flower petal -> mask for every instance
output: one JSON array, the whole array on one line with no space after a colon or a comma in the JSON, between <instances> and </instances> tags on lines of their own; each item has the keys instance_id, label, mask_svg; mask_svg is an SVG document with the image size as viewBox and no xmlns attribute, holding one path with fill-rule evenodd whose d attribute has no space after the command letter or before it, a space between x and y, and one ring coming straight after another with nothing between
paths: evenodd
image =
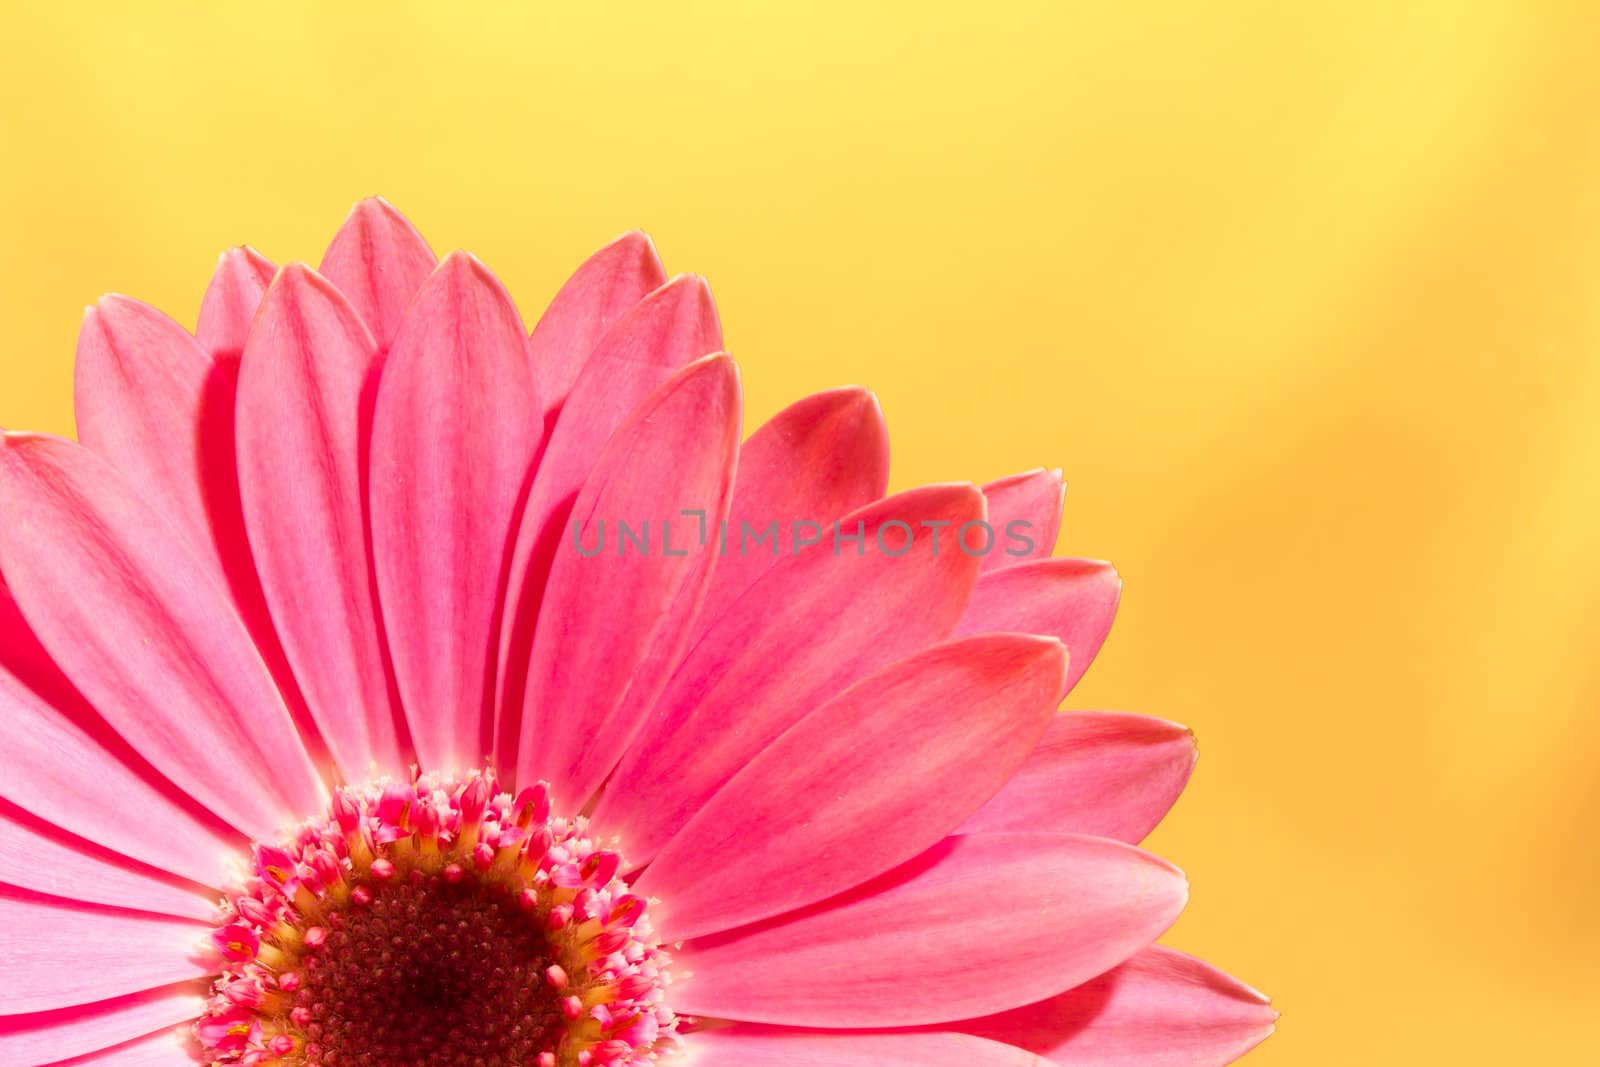
<instances>
[{"instance_id":1,"label":"flower petal","mask_svg":"<svg viewBox=\"0 0 1600 1067\"><path fill-rule=\"evenodd\" d=\"M1120 597L1121 581L1114 568L1104 561L1073 559L1049 559L1009 566L985 573L978 581L968 610L955 629L958 634L1010 631L1053 635L1067 645L1072 660L1062 696L1075 686L1101 647L1111 627Z\"/></svg>"},{"instance_id":2,"label":"flower petal","mask_svg":"<svg viewBox=\"0 0 1600 1067\"><path fill-rule=\"evenodd\" d=\"M819 542L783 559L711 625L674 675L598 804L595 819L624 837L626 854L636 863L647 862L708 798L766 745L810 711L858 679L946 636L968 600L979 559L950 547L948 536L935 550L936 523L957 524L983 517L982 496L974 486L945 485L920 488L879 501L838 521L843 532L862 541L838 544L824 531ZM910 539L899 556L879 549L875 543L881 533L893 549Z\"/></svg>"},{"instance_id":3,"label":"flower petal","mask_svg":"<svg viewBox=\"0 0 1600 1067\"><path fill-rule=\"evenodd\" d=\"M1113 712L1072 712L1055 715L1038 746L1001 791L961 827L963 833L1045 830L1090 834L1138 844L1160 822L1178 798L1192 773L1197 755L1193 734L1184 726L1151 717Z\"/></svg>"},{"instance_id":4,"label":"flower petal","mask_svg":"<svg viewBox=\"0 0 1600 1067\"><path fill-rule=\"evenodd\" d=\"M686 1063L693 1067L1048 1067L1039 1058L1021 1049L968 1035L949 1033L864 1033L792 1030L746 1025L694 1033L685 1039Z\"/></svg>"},{"instance_id":5,"label":"flower petal","mask_svg":"<svg viewBox=\"0 0 1600 1067\"><path fill-rule=\"evenodd\" d=\"M121 1044L48 1065L48 1067L194 1067L198 1059L198 1048L190 1027L163 1028L147 1035Z\"/></svg>"},{"instance_id":6,"label":"flower petal","mask_svg":"<svg viewBox=\"0 0 1600 1067\"><path fill-rule=\"evenodd\" d=\"M214 971L202 948L208 924L138 912L73 903L0 884L0 972L9 979L0 986L0 1016L47 1011L89 1003L208 975Z\"/></svg>"},{"instance_id":7,"label":"flower petal","mask_svg":"<svg viewBox=\"0 0 1600 1067\"><path fill-rule=\"evenodd\" d=\"M732 510L729 519L729 536L739 545L744 522L753 528L752 540L776 521L782 530L801 520L827 523L884 496L888 479L889 441L881 410L873 393L855 386L814 394L784 409L752 434L741 449ZM697 627L697 636L777 562L775 538L771 550L757 544L749 551L729 551L719 558Z\"/></svg>"},{"instance_id":8,"label":"flower petal","mask_svg":"<svg viewBox=\"0 0 1600 1067\"><path fill-rule=\"evenodd\" d=\"M214 358L180 326L159 311L124 297L107 296L87 313L80 333L75 374L75 403L80 441L121 473L188 540L195 553L191 566L204 570L226 592L296 717L304 713L267 613L245 535L238 488L234 444L234 405L238 363L236 350ZM244 264L246 272L260 267Z\"/></svg>"},{"instance_id":9,"label":"flower petal","mask_svg":"<svg viewBox=\"0 0 1600 1067\"><path fill-rule=\"evenodd\" d=\"M273 263L249 247L235 247L223 253L202 301L195 336L201 348L215 359L237 358L244 348L246 338L262 298L276 271Z\"/></svg>"},{"instance_id":10,"label":"flower petal","mask_svg":"<svg viewBox=\"0 0 1600 1067\"><path fill-rule=\"evenodd\" d=\"M10 802L0 800L0 871L8 882L18 887L53 896L204 921L212 920L216 911L216 894L197 886L184 884L159 870L120 856L87 841L70 837Z\"/></svg>"},{"instance_id":11,"label":"flower petal","mask_svg":"<svg viewBox=\"0 0 1600 1067\"><path fill-rule=\"evenodd\" d=\"M7 520L0 532L0 566L22 613L49 654L96 709L149 763L216 814L252 838L271 839L285 819L320 809L327 796L270 677L233 608L172 526L136 498L121 478L86 450L66 441L41 435L4 434L0 439L0 489Z\"/></svg>"},{"instance_id":12,"label":"flower petal","mask_svg":"<svg viewBox=\"0 0 1600 1067\"><path fill-rule=\"evenodd\" d=\"M1104 972L1153 942L1177 918L1187 896L1183 874L1157 858L1122 843L1076 835L998 834L952 837L913 861L851 892L784 918L684 945L674 964L683 978L669 990L669 1000L679 1013L788 1025L841 1027L922 1025L998 1012L1049 997Z\"/></svg>"},{"instance_id":13,"label":"flower petal","mask_svg":"<svg viewBox=\"0 0 1600 1067\"><path fill-rule=\"evenodd\" d=\"M671 637L679 650L687 637L688 618L704 589L714 548L695 545L680 512L697 509L718 521L726 514L739 442L741 403L737 370L730 358L718 355L691 364L644 401L614 435L601 454L572 511L575 545L565 545L556 557L535 637L519 750L518 782L548 781L559 803L578 811L609 772L649 706L650 695L628 689L632 670L658 637ZM622 540L618 521L643 526L648 547L642 550ZM576 547L598 544L598 556ZM648 544L652 529L661 543Z\"/></svg>"},{"instance_id":14,"label":"flower petal","mask_svg":"<svg viewBox=\"0 0 1600 1067\"><path fill-rule=\"evenodd\" d=\"M517 528L499 640L499 677L497 688L503 718L497 764L514 765L514 748L536 621L550 567L565 534L571 506L606 442L633 409L683 365L722 349L720 329L708 286L698 277L680 276L649 294L609 329L585 364L550 433Z\"/></svg>"},{"instance_id":15,"label":"flower petal","mask_svg":"<svg viewBox=\"0 0 1600 1067\"><path fill-rule=\"evenodd\" d=\"M200 982L189 982L157 988L97 1003L31 1014L0 1017L0 1062L17 1067L51 1064L66 1058L105 1049L161 1029L175 1028L198 1017L204 1008L205 985Z\"/></svg>"},{"instance_id":16,"label":"flower petal","mask_svg":"<svg viewBox=\"0 0 1600 1067\"><path fill-rule=\"evenodd\" d=\"M1024 635L989 635L934 647L867 678L799 721L735 775L664 848L638 880L637 892L666 901L655 922L664 942L702 936L788 912L845 891L918 855L954 829L1001 787L1034 746L1053 713L1067 653L1055 640Z\"/></svg>"},{"instance_id":17,"label":"flower petal","mask_svg":"<svg viewBox=\"0 0 1600 1067\"><path fill-rule=\"evenodd\" d=\"M496 278L471 256L453 252L423 285L397 336L381 377L374 416L370 494L377 586L396 676L418 757L427 770L465 771L488 753L486 704L491 664L491 643L511 526L540 437L540 418L524 331L516 309Z\"/></svg>"},{"instance_id":18,"label":"flower petal","mask_svg":"<svg viewBox=\"0 0 1600 1067\"><path fill-rule=\"evenodd\" d=\"M797 521L827 522L883 496L887 475L887 437L875 396L857 387L816 394L790 406L761 427L740 447L732 510L722 527L706 526L726 531L734 546L741 546L746 523L753 531L751 539L764 535L773 523L788 529ZM776 535L765 550L720 550L705 555L706 564L713 564L710 583L694 590L702 595L703 604L685 602L692 587L687 582L670 611L674 624L661 627L661 636L635 671L627 699L646 711L678 666L684 649L695 646L709 623L778 562Z\"/></svg>"},{"instance_id":19,"label":"flower petal","mask_svg":"<svg viewBox=\"0 0 1600 1067\"><path fill-rule=\"evenodd\" d=\"M220 551L207 495L208 484L220 481L232 486L231 420L207 417L204 408L231 406L232 374L214 362L186 330L158 310L123 296L108 295L86 313L79 336L75 368L75 410L80 442L116 467L185 534L204 564L227 568L226 554Z\"/></svg>"},{"instance_id":20,"label":"flower petal","mask_svg":"<svg viewBox=\"0 0 1600 1067\"><path fill-rule=\"evenodd\" d=\"M989 1017L953 1024L953 1028L1023 1046L1064 1067L1218 1067L1233 1062L1272 1034L1277 1014L1263 995L1200 960L1161 946L1151 946L1111 971L1054 998Z\"/></svg>"},{"instance_id":21,"label":"flower petal","mask_svg":"<svg viewBox=\"0 0 1600 1067\"><path fill-rule=\"evenodd\" d=\"M409 305L438 262L423 237L402 214L380 196L358 201L332 240L317 271L338 287L364 320L380 348L388 349L394 342Z\"/></svg>"},{"instance_id":22,"label":"flower petal","mask_svg":"<svg viewBox=\"0 0 1600 1067\"><path fill-rule=\"evenodd\" d=\"M1036 469L997 480L982 486L988 503L989 521L995 532L995 549L984 556L984 570L1002 569L1030 559L1049 558L1057 540L1065 488L1061 470Z\"/></svg>"},{"instance_id":23,"label":"flower petal","mask_svg":"<svg viewBox=\"0 0 1600 1067\"><path fill-rule=\"evenodd\" d=\"M0 572L0 686L9 677L17 685L34 690L46 701L69 701L77 696L71 685L37 639L23 617L5 580L4 574Z\"/></svg>"},{"instance_id":24,"label":"flower petal","mask_svg":"<svg viewBox=\"0 0 1600 1067\"><path fill-rule=\"evenodd\" d=\"M666 282L666 276L652 242L642 231L629 231L596 252L578 268L557 293L533 329L529 343L540 398L548 417L558 412L589 357L607 329L648 294Z\"/></svg>"},{"instance_id":25,"label":"flower petal","mask_svg":"<svg viewBox=\"0 0 1600 1067\"><path fill-rule=\"evenodd\" d=\"M8 746L6 773L0 776L0 798L65 831L212 888L225 886L231 875L228 859L246 844L153 770L71 689L22 620L4 586L0 584L0 721L6 722Z\"/></svg>"},{"instance_id":26,"label":"flower petal","mask_svg":"<svg viewBox=\"0 0 1600 1067\"><path fill-rule=\"evenodd\" d=\"M346 781L362 781L375 765L395 774L407 765L385 666L366 530L364 472L377 360L376 346L356 312L331 284L300 264L286 266L267 293L241 363L236 424L241 497L252 551L276 628L312 715Z\"/></svg>"}]
</instances>

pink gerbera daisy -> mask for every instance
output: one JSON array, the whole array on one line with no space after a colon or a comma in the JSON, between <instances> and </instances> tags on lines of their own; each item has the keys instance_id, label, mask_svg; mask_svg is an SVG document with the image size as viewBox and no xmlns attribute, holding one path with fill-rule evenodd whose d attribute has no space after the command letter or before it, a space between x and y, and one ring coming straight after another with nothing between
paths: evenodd
<instances>
[{"instance_id":1,"label":"pink gerbera daisy","mask_svg":"<svg viewBox=\"0 0 1600 1067\"><path fill-rule=\"evenodd\" d=\"M628 233L582 264L529 334L495 276L459 252L440 261L399 213L376 199L358 205L315 271L237 248L223 255L192 334L147 305L111 295L88 311L77 352L76 405L81 441L6 433L0 454L0 702L8 748L0 781L0 1063L182 1067L603 1067L673 1058L700 1067L1228 1063L1268 1035L1276 1015L1260 995L1201 962L1155 944L1187 899L1182 873L1136 846L1177 799L1196 755L1187 729L1140 715L1055 711L1107 635L1120 585L1108 564L1052 557L1061 500L1060 472L1032 471L982 487L945 483L887 496L887 437L873 396L853 387L802 399L741 441L741 390L703 280L665 277L649 239Z\"/></svg>"}]
</instances>

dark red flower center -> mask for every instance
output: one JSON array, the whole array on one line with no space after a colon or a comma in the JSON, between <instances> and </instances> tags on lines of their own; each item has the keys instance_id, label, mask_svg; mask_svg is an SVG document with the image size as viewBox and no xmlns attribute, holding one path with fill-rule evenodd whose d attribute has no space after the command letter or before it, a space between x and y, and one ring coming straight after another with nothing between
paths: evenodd
<instances>
[{"instance_id":1,"label":"dark red flower center","mask_svg":"<svg viewBox=\"0 0 1600 1067\"><path fill-rule=\"evenodd\" d=\"M302 985L294 997L296 1011L304 1010L307 1040L321 1046L323 1062L342 1067L516 1067L537 1063L538 1053L556 1045L564 1024L555 993L544 975L553 962L543 931L535 928L504 889L469 875L452 885L437 875L398 885L377 887L367 908L330 915L325 946L305 961Z\"/></svg>"},{"instance_id":2,"label":"dark red flower center","mask_svg":"<svg viewBox=\"0 0 1600 1067\"><path fill-rule=\"evenodd\" d=\"M596 1067L648 1062L674 1040L675 1019L664 1003L668 957L655 941L642 900L617 878L621 858L590 840L585 819L552 818L544 786L498 795L486 774L457 782L424 777L410 783L384 782L337 792L328 817L306 824L286 846L257 845L255 874L227 901L212 940L222 971L196 1033L212 1064L245 1067Z\"/></svg>"}]
</instances>

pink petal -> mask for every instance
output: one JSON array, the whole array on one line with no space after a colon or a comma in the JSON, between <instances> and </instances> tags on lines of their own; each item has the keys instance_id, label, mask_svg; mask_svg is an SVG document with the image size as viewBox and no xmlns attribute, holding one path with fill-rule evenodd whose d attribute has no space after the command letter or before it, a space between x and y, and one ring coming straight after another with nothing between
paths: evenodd
<instances>
[{"instance_id":1,"label":"pink petal","mask_svg":"<svg viewBox=\"0 0 1600 1067\"><path fill-rule=\"evenodd\" d=\"M185 884L158 869L139 864L89 842L71 837L9 802L0 802L0 871L7 882L22 888L58 897L206 921L216 914L216 894L197 885Z\"/></svg>"},{"instance_id":2,"label":"pink petal","mask_svg":"<svg viewBox=\"0 0 1600 1067\"><path fill-rule=\"evenodd\" d=\"M789 529L797 519L827 522L881 497L887 480L887 438L876 399L866 390L848 388L817 394L792 405L764 425L740 448L732 514L725 521L731 548L703 556L713 566L709 585L694 590L703 595L703 604L675 603L670 611L674 622L661 628L661 635L635 673L627 698L646 711L677 667L683 650L695 646L709 624L779 560L772 550L739 551L744 522L751 526L753 539L774 523ZM691 586L686 582L679 599L685 601Z\"/></svg>"},{"instance_id":3,"label":"pink petal","mask_svg":"<svg viewBox=\"0 0 1600 1067\"><path fill-rule=\"evenodd\" d=\"M83 444L111 464L188 539L195 552L193 566L206 571L231 596L246 627L296 714L302 711L263 601L242 523L234 451L234 402L238 363L237 351L223 352L215 359L175 322L157 310L124 297L107 296L86 315L78 345L75 392L79 435ZM240 269L247 273L260 266L246 263Z\"/></svg>"},{"instance_id":4,"label":"pink petal","mask_svg":"<svg viewBox=\"0 0 1600 1067\"><path fill-rule=\"evenodd\" d=\"M866 679L799 721L735 775L662 850L637 882L637 892L666 901L655 922L665 942L703 936L800 908L844 891L907 861L940 840L996 792L1032 749L1053 713L1067 652L1055 640L1021 635L988 635L928 649Z\"/></svg>"},{"instance_id":5,"label":"pink petal","mask_svg":"<svg viewBox=\"0 0 1600 1067\"><path fill-rule=\"evenodd\" d=\"M873 548L859 555L843 542L836 556L830 532L818 544L783 559L712 624L678 669L600 800L595 818L610 831L623 835L629 860L644 863L727 781L760 750L805 715L856 680L946 636L968 600L979 559L951 547L947 527L982 517L982 497L973 486L929 486L881 500L840 520L843 532L862 530L870 543L883 531L891 547L901 546L903 523L915 538L900 556ZM934 535L945 533L937 552L932 549Z\"/></svg>"},{"instance_id":6,"label":"pink petal","mask_svg":"<svg viewBox=\"0 0 1600 1067\"><path fill-rule=\"evenodd\" d=\"M684 1038L689 1060L697 1067L1047 1067L1037 1056L1018 1048L972 1036L948 1033L862 1033L792 1030L746 1025L695 1033Z\"/></svg>"},{"instance_id":7,"label":"pink petal","mask_svg":"<svg viewBox=\"0 0 1600 1067\"><path fill-rule=\"evenodd\" d=\"M48 1065L50 1067L194 1067L198 1061L199 1051L190 1028L186 1026L177 1028L163 1028L145 1036L108 1048Z\"/></svg>"},{"instance_id":8,"label":"pink petal","mask_svg":"<svg viewBox=\"0 0 1600 1067\"><path fill-rule=\"evenodd\" d=\"M463 253L450 254L423 286L394 343L380 382L372 432L371 508L378 591L396 675L418 757L429 770L463 770L480 762L488 751L486 704L491 666L491 641L512 523L540 437L539 410L521 320L499 281L480 263Z\"/></svg>"},{"instance_id":9,"label":"pink petal","mask_svg":"<svg viewBox=\"0 0 1600 1067\"><path fill-rule=\"evenodd\" d=\"M330 283L301 265L283 269L268 293L242 359L236 419L241 496L252 550L278 634L315 720L346 780L365 779L374 763L396 774L408 763L398 733L399 709L390 700L367 538L363 482L377 351L357 313Z\"/></svg>"},{"instance_id":10,"label":"pink petal","mask_svg":"<svg viewBox=\"0 0 1600 1067\"><path fill-rule=\"evenodd\" d=\"M601 545L599 555L584 555L570 542L557 555L542 606L544 618L536 632L519 750L518 781L550 781L558 801L577 811L610 771L654 695L627 691L632 670L657 638L673 638L679 650L687 637L688 618L703 592L715 546L694 544L697 523L679 513L698 509L716 522L726 515L740 435L741 398L736 367L726 356L712 356L690 365L644 401L620 428L602 452L572 511L578 545ZM624 520L656 539L647 552L622 542L617 523ZM663 535L677 542L669 555Z\"/></svg>"},{"instance_id":11,"label":"pink petal","mask_svg":"<svg viewBox=\"0 0 1600 1067\"><path fill-rule=\"evenodd\" d=\"M4 587L0 585L0 721L7 723L7 767L0 779L0 797L55 827L202 884L220 888L230 879L229 858L245 845L151 768L86 705L55 668L21 618Z\"/></svg>"},{"instance_id":12,"label":"pink petal","mask_svg":"<svg viewBox=\"0 0 1600 1067\"><path fill-rule=\"evenodd\" d=\"M1242 1056L1272 1033L1278 1013L1269 1006L1267 998L1204 962L1161 946L1151 946L1111 971L1057 997L1001 1014L954 1024L958 1029L1023 1046L1064 1067L1220 1067Z\"/></svg>"},{"instance_id":13,"label":"pink petal","mask_svg":"<svg viewBox=\"0 0 1600 1067\"><path fill-rule=\"evenodd\" d=\"M424 239L402 214L382 198L374 197L357 202L325 252L317 272L336 285L362 317L381 349L393 345L408 307L428 276L434 271L437 260Z\"/></svg>"},{"instance_id":14,"label":"pink petal","mask_svg":"<svg viewBox=\"0 0 1600 1067\"><path fill-rule=\"evenodd\" d=\"M548 416L558 411L588 359L609 327L654 289L666 282L666 276L649 236L631 230L596 252L573 273L551 302L530 335L529 349L534 362L538 391Z\"/></svg>"},{"instance_id":15,"label":"pink petal","mask_svg":"<svg viewBox=\"0 0 1600 1067\"><path fill-rule=\"evenodd\" d=\"M1193 771L1197 754L1192 733L1183 726L1151 717L1111 712L1072 712L1055 715L1038 746L1002 790L961 827L963 833L1044 830L1089 834L1137 843L1152 831L1177 800Z\"/></svg>"},{"instance_id":16,"label":"pink petal","mask_svg":"<svg viewBox=\"0 0 1600 1067\"><path fill-rule=\"evenodd\" d=\"M16 684L33 689L46 701L69 700L76 697L76 693L24 620L4 579L0 573L0 684L9 675Z\"/></svg>"},{"instance_id":17,"label":"pink petal","mask_svg":"<svg viewBox=\"0 0 1600 1067\"><path fill-rule=\"evenodd\" d=\"M87 312L79 336L75 369L75 407L79 436L83 445L114 465L187 536L203 563L226 569L227 560L219 554L207 497L208 482L233 482L231 442L220 435L232 425L204 414L209 401L231 404L232 379L181 326L157 310L132 299L110 294Z\"/></svg>"},{"instance_id":18,"label":"pink petal","mask_svg":"<svg viewBox=\"0 0 1600 1067\"><path fill-rule=\"evenodd\" d=\"M0 564L24 617L50 655L97 710L153 766L220 817L253 838L271 838L283 821L320 809L327 796L270 677L231 604L173 528L134 496L122 479L82 447L48 436L7 434L0 438L0 485L8 520L0 534Z\"/></svg>"},{"instance_id":19,"label":"pink petal","mask_svg":"<svg viewBox=\"0 0 1600 1067\"><path fill-rule=\"evenodd\" d=\"M1073 835L1008 834L953 837L899 868L845 895L790 916L683 946L674 965L683 978L668 991L678 1012L746 1021L825 1027L910 1026L990 1014L1055 995L1115 966L1158 938L1179 915L1188 892L1181 872L1155 857L1119 842ZM715 862L736 866L744 857L726 855Z\"/></svg>"},{"instance_id":20,"label":"pink petal","mask_svg":"<svg viewBox=\"0 0 1600 1067\"><path fill-rule=\"evenodd\" d=\"M990 526L995 530L995 549L984 556L985 571L1008 567L1027 560L1050 557L1057 539L1065 489L1061 470L1038 469L1003 478L983 486L988 505Z\"/></svg>"},{"instance_id":21,"label":"pink petal","mask_svg":"<svg viewBox=\"0 0 1600 1067\"><path fill-rule=\"evenodd\" d=\"M651 293L608 330L583 368L557 419L545 448L517 530L507 589L506 609L499 637L499 682L496 690L502 702L502 739L507 749L514 745L539 604L555 554L567 533L568 513L605 443L630 412L678 369L697 358L721 351L721 334L709 289L699 277L681 276ZM496 761L504 765L514 763L514 753L503 750Z\"/></svg>"},{"instance_id":22,"label":"pink petal","mask_svg":"<svg viewBox=\"0 0 1600 1067\"><path fill-rule=\"evenodd\" d=\"M202 301L195 337L201 348L216 358L237 358L243 349L247 335L261 300L276 271L272 263L253 249L246 247L236 247L223 253Z\"/></svg>"},{"instance_id":23,"label":"pink petal","mask_svg":"<svg viewBox=\"0 0 1600 1067\"><path fill-rule=\"evenodd\" d=\"M204 954L203 943L208 927L205 923L63 901L0 884L0 972L9 978L0 988L0 1016L46 1011L81 1005L207 975L213 971Z\"/></svg>"},{"instance_id":24,"label":"pink petal","mask_svg":"<svg viewBox=\"0 0 1600 1067\"><path fill-rule=\"evenodd\" d=\"M877 399L865 389L848 387L811 395L784 409L755 432L741 448L729 531L736 544L745 521L758 533L775 521L784 529L799 519L827 523L884 496L888 479L889 441ZM697 627L697 636L778 561L770 551L753 550L748 552L730 551L719 558Z\"/></svg>"},{"instance_id":25,"label":"pink petal","mask_svg":"<svg viewBox=\"0 0 1600 1067\"><path fill-rule=\"evenodd\" d=\"M156 1031L175 1028L197 1018L204 1009L205 983L192 982L153 989L98 1003L30 1014L0 1017L0 1062L17 1067L54 1063L61 1059L102 1050Z\"/></svg>"},{"instance_id":26,"label":"pink petal","mask_svg":"<svg viewBox=\"0 0 1600 1067\"><path fill-rule=\"evenodd\" d=\"M1097 654L1110 629L1120 597L1121 581L1112 565L1102 561L1075 559L1049 559L1009 566L985 573L978 581L971 604L955 630L959 634L1005 631L1037 633L1058 637L1069 648L1071 664L1062 695L1075 686Z\"/></svg>"}]
</instances>

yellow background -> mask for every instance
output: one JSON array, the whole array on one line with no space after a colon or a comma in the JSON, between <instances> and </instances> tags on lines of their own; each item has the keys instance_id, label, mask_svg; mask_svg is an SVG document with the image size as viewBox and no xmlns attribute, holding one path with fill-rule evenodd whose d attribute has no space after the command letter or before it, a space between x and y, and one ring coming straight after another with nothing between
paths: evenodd
<instances>
[{"instance_id":1,"label":"yellow background","mask_svg":"<svg viewBox=\"0 0 1600 1067\"><path fill-rule=\"evenodd\" d=\"M894 434L896 486L1061 464L1070 482L1061 552L1114 558L1128 583L1118 628L1072 703L1158 713L1193 725L1204 753L1190 793L1151 843L1191 873L1193 903L1170 939L1271 992L1286 1015L1252 1064L1594 1063L1600 980L1596 880L1600 491L1600 91L1587 6L1507 3L1026 4L601 3L443 10L452 5L26 5L0 35L0 424L69 433L72 350L81 308L107 289L143 297L191 324L216 253L233 242L313 263L353 199L381 191L409 214L438 247L472 247L503 276L530 318L584 254L629 226L651 230L669 267L710 276L747 383L751 424L807 390L860 381L879 391Z\"/></svg>"}]
</instances>

